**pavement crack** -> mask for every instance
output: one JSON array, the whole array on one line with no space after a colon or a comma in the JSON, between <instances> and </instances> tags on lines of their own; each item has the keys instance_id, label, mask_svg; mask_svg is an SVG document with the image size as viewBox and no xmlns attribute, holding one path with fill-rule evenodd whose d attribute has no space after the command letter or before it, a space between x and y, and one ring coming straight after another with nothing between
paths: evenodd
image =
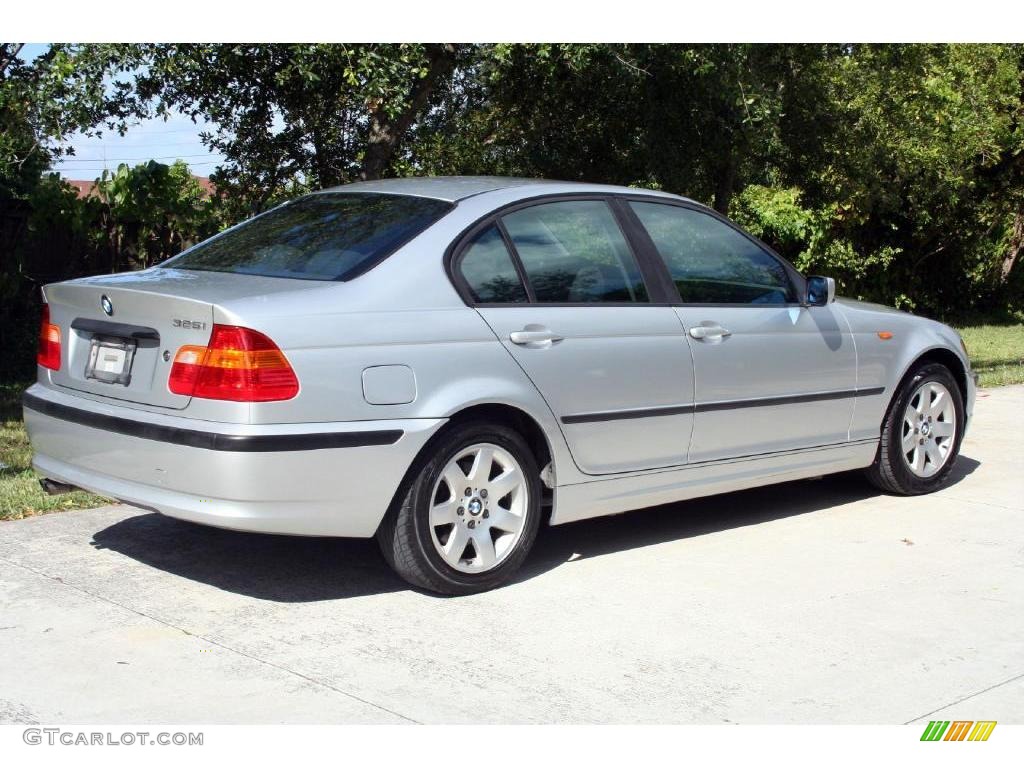
<instances>
[{"instance_id":1,"label":"pavement crack","mask_svg":"<svg viewBox=\"0 0 1024 768\"><path fill-rule=\"evenodd\" d=\"M204 635L195 633L173 623L74 584L69 583L63 579L0 555L0 561L58 583L96 600L112 605L191 637L197 638L216 647L258 663L304 680L310 683L399 718L409 723L420 724L417 720L307 674L252 654Z\"/></svg>"},{"instance_id":2,"label":"pavement crack","mask_svg":"<svg viewBox=\"0 0 1024 768\"><path fill-rule=\"evenodd\" d=\"M931 711L916 717L903 724L908 725L955 705L1000 687L1019 680L1024 679L1024 672L983 689L967 695L954 701L943 705Z\"/></svg>"},{"instance_id":3,"label":"pavement crack","mask_svg":"<svg viewBox=\"0 0 1024 768\"><path fill-rule=\"evenodd\" d=\"M1017 512L1024 511L1021 507L1008 506L988 501L980 501L975 498L962 498L958 496L944 494L942 498L963 503L980 504L1004 510Z\"/></svg>"}]
</instances>

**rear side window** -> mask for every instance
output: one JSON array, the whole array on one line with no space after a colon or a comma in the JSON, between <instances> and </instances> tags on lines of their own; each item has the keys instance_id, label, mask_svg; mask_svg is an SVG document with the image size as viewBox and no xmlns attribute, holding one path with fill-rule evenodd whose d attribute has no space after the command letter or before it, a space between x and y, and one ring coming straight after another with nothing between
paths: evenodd
<instances>
[{"instance_id":1,"label":"rear side window","mask_svg":"<svg viewBox=\"0 0 1024 768\"><path fill-rule=\"evenodd\" d=\"M650 236L667 267L684 303L771 304L795 302L795 294L788 274L780 261L741 233L710 215L691 209L657 203L630 202L631 206Z\"/></svg>"},{"instance_id":2,"label":"rear side window","mask_svg":"<svg viewBox=\"0 0 1024 768\"><path fill-rule=\"evenodd\" d=\"M527 301L527 294L504 241L496 226L491 225L473 237L464 251L460 263L460 270L474 301L482 303L519 303Z\"/></svg>"},{"instance_id":3,"label":"rear side window","mask_svg":"<svg viewBox=\"0 0 1024 768\"><path fill-rule=\"evenodd\" d=\"M534 205L506 215L502 220L525 271L527 279L538 303L647 302L648 294L634 257L608 205L602 200L556 202Z\"/></svg>"},{"instance_id":4,"label":"rear side window","mask_svg":"<svg viewBox=\"0 0 1024 768\"><path fill-rule=\"evenodd\" d=\"M453 207L450 203L434 199L397 195L361 193L321 193L300 198L263 214L164 263L165 267L316 280L344 280L377 263L435 222Z\"/></svg>"}]
</instances>

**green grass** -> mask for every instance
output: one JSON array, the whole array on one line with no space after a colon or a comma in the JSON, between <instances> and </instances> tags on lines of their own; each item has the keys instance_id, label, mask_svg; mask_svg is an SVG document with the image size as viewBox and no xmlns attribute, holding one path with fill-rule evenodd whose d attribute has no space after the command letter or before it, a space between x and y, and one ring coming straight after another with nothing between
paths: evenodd
<instances>
[{"instance_id":1,"label":"green grass","mask_svg":"<svg viewBox=\"0 0 1024 768\"><path fill-rule=\"evenodd\" d=\"M53 511L85 508L110 502L106 499L82 491L52 497L41 490L38 482L40 476L31 469L32 450L22 420L20 398L27 384L0 384L0 520L13 520Z\"/></svg>"},{"instance_id":2,"label":"green grass","mask_svg":"<svg viewBox=\"0 0 1024 768\"><path fill-rule=\"evenodd\" d=\"M83 491L49 497L38 485L39 476L31 468L31 449L22 421L20 398L27 384L0 384L0 465L0 492L0 520L12 520L47 512L91 507L109 502L103 498ZM980 374L980 387L991 387L1024 383L1024 324L967 326L959 329L967 345L974 369Z\"/></svg>"},{"instance_id":3,"label":"green grass","mask_svg":"<svg viewBox=\"0 0 1024 768\"><path fill-rule=\"evenodd\" d=\"M983 325L958 328L966 344L972 363L972 367L979 375L979 385L984 388L1024 383L1024 324L1014 325Z\"/></svg>"}]
</instances>

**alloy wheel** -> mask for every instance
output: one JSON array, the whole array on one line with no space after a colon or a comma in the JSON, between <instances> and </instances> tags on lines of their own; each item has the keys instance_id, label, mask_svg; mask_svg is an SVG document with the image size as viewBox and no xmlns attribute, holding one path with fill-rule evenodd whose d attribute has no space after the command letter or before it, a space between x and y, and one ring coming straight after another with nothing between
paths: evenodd
<instances>
[{"instance_id":1,"label":"alloy wheel","mask_svg":"<svg viewBox=\"0 0 1024 768\"><path fill-rule=\"evenodd\" d=\"M497 567L509 556L525 530L529 490L522 468L509 451L490 443L479 443L461 449L446 465L433 489L429 514L429 527L432 541L437 552L450 567L465 573L482 573Z\"/></svg>"},{"instance_id":2,"label":"alloy wheel","mask_svg":"<svg viewBox=\"0 0 1024 768\"><path fill-rule=\"evenodd\" d=\"M932 476L944 466L952 452L956 437L956 410L952 394L943 384L930 380L918 387L911 396L904 411L901 439L901 453L906 464L914 475L924 478Z\"/></svg>"}]
</instances>

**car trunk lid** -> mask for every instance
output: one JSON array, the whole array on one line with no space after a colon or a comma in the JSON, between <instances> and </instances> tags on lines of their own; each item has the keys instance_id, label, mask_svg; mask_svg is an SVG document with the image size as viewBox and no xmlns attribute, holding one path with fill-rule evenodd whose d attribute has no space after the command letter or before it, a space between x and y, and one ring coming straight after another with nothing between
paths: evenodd
<instances>
[{"instance_id":1,"label":"car trunk lid","mask_svg":"<svg viewBox=\"0 0 1024 768\"><path fill-rule=\"evenodd\" d=\"M157 268L144 271L77 280L46 286L45 296L50 308L50 321L59 326L64 348L60 370L48 372L54 385L114 400L179 410L187 407L192 397L172 393L168 387L168 377L176 350L185 345L207 345L219 306L232 300L311 287L316 284L305 281Z\"/></svg>"}]
</instances>

